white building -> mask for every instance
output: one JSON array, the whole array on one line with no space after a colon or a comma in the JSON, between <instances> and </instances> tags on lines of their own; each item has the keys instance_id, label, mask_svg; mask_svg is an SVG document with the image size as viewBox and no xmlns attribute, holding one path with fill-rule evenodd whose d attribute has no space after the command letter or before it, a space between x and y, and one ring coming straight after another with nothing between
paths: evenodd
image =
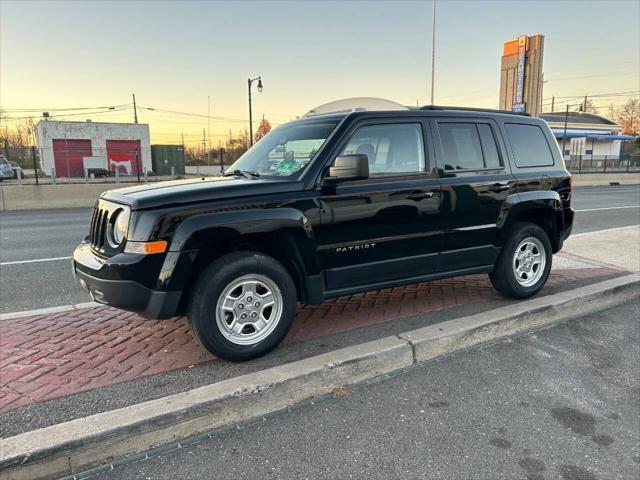
<instances>
[{"instance_id":1,"label":"white building","mask_svg":"<svg viewBox=\"0 0 640 480\"><path fill-rule=\"evenodd\" d=\"M621 134L621 127L616 122L595 114L578 112L569 112L567 118L567 127L565 136L565 112L542 113L539 117L547 122L562 149L564 138L564 155L567 160L571 156L580 156L585 159L593 160L620 159L621 141L634 140L633 136Z\"/></svg>"},{"instance_id":2,"label":"white building","mask_svg":"<svg viewBox=\"0 0 640 480\"><path fill-rule=\"evenodd\" d=\"M40 155L40 166L47 176L54 172L57 177L81 177L85 175L85 169L114 172L118 170L121 175L134 175L152 170L149 128L148 124L60 121L51 121L41 120L36 126L36 133L38 148Z\"/></svg>"}]
</instances>

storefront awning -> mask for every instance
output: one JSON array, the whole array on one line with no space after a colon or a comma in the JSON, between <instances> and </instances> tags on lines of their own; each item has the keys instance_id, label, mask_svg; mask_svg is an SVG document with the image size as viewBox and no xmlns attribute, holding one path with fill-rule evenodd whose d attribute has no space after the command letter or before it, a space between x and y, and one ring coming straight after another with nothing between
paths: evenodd
<instances>
[{"instance_id":1,"label":"storefront awning","mask_svg":"<svg viewBox=\"0 0 640 480\"><path fill-rule=\"evenodd\" d=\"M563 131L554 130L553 133L556 138L584 138L592 140L610 141L617 140L634 140L635 137L628 135L622 135L600 134L593 134L581 132L573 132L567 131L566 136Z\"/></svg>"}]
</instances>

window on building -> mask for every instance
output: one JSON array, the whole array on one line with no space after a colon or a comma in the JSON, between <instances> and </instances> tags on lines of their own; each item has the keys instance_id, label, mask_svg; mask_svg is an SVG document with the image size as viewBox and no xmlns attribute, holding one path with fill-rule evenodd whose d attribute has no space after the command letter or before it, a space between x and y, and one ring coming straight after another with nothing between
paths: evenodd
<instances>
[{"instance_id":1,"label":"window on building","mask_svg":"<svg viewBox=\"0 0 640 480\"><path fill-rule=\"evenodd\" d=\"M489 124L463 123L459 122L453 123L438 123L439 132L442 144L445 170L476 170L488 168L501 168L501 162L493 133Z\"/></svg>"},{"instance_id":2,"label":"window on building","mask_svg":"<svg viewBox=\"0 0 640 480\"><path fill-rule=\"evenodd\" d=\"M342 150L341 154L364 154L368 157L370 176L392 175L400 173L413 173L425 171L425 157L421 124L387 124L385 125L374 125L362 127L356 131Z\"/></svg>"},{"instance_id":3,"label":"window on building","mask_svg":"<svg viewBox=\"0 0 640 480\"><path fill-rule=\"evenodd\" d=\"M508 139L512 149L516 166L525 167L550 166L554 164L553 156L549 145L541 128L536 125L514 124L505 124Z\"/></svg>"}]
</instances>

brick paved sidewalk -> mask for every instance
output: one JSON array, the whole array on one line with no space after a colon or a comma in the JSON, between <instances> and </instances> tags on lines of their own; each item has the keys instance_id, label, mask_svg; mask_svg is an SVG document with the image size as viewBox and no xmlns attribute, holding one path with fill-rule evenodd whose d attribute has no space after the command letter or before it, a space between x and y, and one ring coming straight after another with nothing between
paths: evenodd
<instances>
[{"instance_id":1,"label":"brick paved sidewalk","mask_svg":"<svg viewBox=\"0 0 640 480\"><path fill-rule=\"evenodd\" d=\"M89 309L0 321L0 412L59 397L216 360L194 341L183 317L160 321L145 320L135 314L108 307L99 307ZM474 275L354 295L328 301L318 306L306 306L299 308L293 328L286 342L299 341L354 329L417 314L500 298L492 288L486 275ZM596 267L578 268L574 265L565 264L552 271L548 286L568 285L577 280L600 278L622 273L617 269Z\"/></svg>"}]
</instances>

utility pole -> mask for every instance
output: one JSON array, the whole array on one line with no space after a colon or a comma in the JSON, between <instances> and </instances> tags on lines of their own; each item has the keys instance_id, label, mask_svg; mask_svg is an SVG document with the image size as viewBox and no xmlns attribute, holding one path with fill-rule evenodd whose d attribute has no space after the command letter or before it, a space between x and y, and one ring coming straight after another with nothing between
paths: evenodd
<instances>
[{"instance_id":1,"label":"utility pole","mask_svg":"<svg viewBox=\"0 0 640 480\"><path fill-rule=\"evenodd\" d=\"M251 84L252 82L250 78L248 81L248 91L249 113L249 119L250 141L250 146L254 145L253 144L253 140L252 119L252 109L251 88Z\"/></svg>"},{"instance_id":2,"label":"utility pole","mask_svg":"<svg viewBox=\"0 0 640 480\"><path fill-rule=\"evenodd\" d=\"M132 94L133 100L134 118L134 123L137 124L138 122L137 111L135 94Z\"/></svg>"},{"instance_id":3,"label":"utility pole","mask_svg":"<svg viewBox=\"0 0 640 480\"><path fill-rule=\"evenodd\" d=\"M431 71L431 102L430 100L431 105L434 105L434 91L435 69L435 41L436 11L436 0L432 0L432 48Z\"/></svg>"},{"instance_id":4,"label":"utility pole","mask_svg":"<svg viewBox=\"0 0 640 480\"><path fill-rule=\"evenodd\" d=\"M208 138L207 162L208 167L210 167L210 162L211 140L211 105L210 96L208 96L208 130L207 134Z\"/></svg>"},{"instance_id":5,"label":"utility pole","mask_svg":"<svg viewBox=\"0 0 640 480\"><path fill-rule=\"evenodd\" d=\"M587 112L587 103L588 99L587 95L585 95L583 105L583 112Z\"/></svg>"},{"instance_id":6,"label":"utility pole","mask_svg":"<svg viewBox=\"0 0 640 480\"><path fill-rule=\"evenodd\" d=\"M221 144L221 140L219 140L219 151L220 169L220 173L221 175L224 173L223 156L223 150Z\"/></svg>"},{"instance_id":7,"label":"utility pole","mask_svg":"<svg viewBox=\"0 0 640 480\"><path fill-rule=\"evenodd\" d=\"M184 144L185 146L184 139L184 134L182 131L181 135L182 141L183 150L184 148Z\"/></svg>"},{"instance_id":8,"label":"utility pole","mask_svg":"<svg viewBox=\"0 0 640 480\"><path fill-rule=\"evenodd\" d=\"M542 95L544 83L545 83L544 78L544 73L541 74L540 83L539 94L538 111L537 116L539 116L543 111L543 95Z\"/></svg>"},{"instance_id":9,"label":"utility pole","mask_svg":"<svg viewBox=\"0 0 640 480\"><path fill-rule=\"evenodd\" d=\"M38 170L36 156L36 145L32 146L32 154L33 162L35 177L35 181L36 185L39 185Z\"/></svg>"},{"instance_id":10,"label":"utility pole","mask_svg":"<svg viewBox=\"0 0 640 480\"><path fill-rule=\"evenodd\" d=\"M203 139L202 143L203 149L203 157L206 147L206 131L204 127L203 129Z\"/></svg>"},{"instance_id":11,"label":"utility pole","mask_svg":"<svg viewBox=\"0 0 640 480\"><path fill-rule=\"evenodd\" d=\"M565 116L564 129L562 145L562 156L564 162L565 156L565 147L567 131L568 118L569 108L569 104L567 104L566 107Z\"/></svg>"},{"instance_id":12,"label":"utility pole","mask_svg":"<svg viewBox=\"0 0 640 480\"><path fill-rule=\"evenodd\" d=\"M554 112L555 96L552 96L551 108L551 112Z\"/></svg>"}]
</instances>

